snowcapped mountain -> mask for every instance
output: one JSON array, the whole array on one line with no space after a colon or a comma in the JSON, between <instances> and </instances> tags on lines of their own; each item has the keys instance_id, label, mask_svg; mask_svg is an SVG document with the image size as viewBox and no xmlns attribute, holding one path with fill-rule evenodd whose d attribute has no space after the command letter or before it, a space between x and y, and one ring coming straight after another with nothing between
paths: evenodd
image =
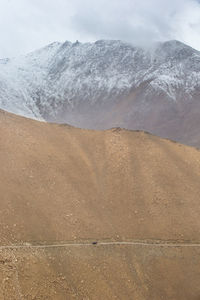
<instances>
[{"instance_id":1,"label":"snowcapped mountain","mask_svg":"<svg viewBox=\"0 0 200 300\"><path fill-rule=\"evenodd\" d=\"M170 41L156 44L150 48L143 49L121 41L109 41L101 40L94 43L73 43L67 42L63 43L54 43L34 52L17 58L0 60L0 108L21 115L42 120L68 123L79 127L96 128L102 129L117 126L150 131L155 134L170 138L193 145L200 145L200 56L200 52L178 41Z\"/></svg>"}]
</instances>

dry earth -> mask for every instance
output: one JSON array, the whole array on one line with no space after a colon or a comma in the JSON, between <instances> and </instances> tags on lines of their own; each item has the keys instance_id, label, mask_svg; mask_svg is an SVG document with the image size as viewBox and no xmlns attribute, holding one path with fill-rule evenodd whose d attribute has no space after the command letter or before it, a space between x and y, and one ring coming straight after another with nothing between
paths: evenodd
<instances>
[{"instance_id":1,"label":"dry earth","mask_svg":"<svg viewBox=\"0 0 200 300\"><path fill-rule=\"evenodd\" d=\"M180 300L200 300L200 204L200 150L186 146L145 133L118 129L103 131L81 130L70 126L42 123L17 116L0 111L0 267L0 299L10 300L19 299L37 300L46 299L58 300L75 299L89 299ZM92 245L92 241L98 241L98 245ZM120 242L130 242L130 244L120 244Z\"/></svg>"}]
</instances>

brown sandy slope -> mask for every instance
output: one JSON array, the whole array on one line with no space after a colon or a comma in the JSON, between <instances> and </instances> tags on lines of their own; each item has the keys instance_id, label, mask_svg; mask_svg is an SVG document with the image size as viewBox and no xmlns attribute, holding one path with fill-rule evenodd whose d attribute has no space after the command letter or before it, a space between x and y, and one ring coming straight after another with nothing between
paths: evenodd
<instances>
[{"instance_id":1,"label":"brown sandy slope","mask_svg":"<svg viewBox=\"0 0 200 300\"><path fill-rule=\"evenodd\" d=\"M20 117L0 111L0 268L0 299L132 299L137 300L148 299L183 299L196 300L200 299L200 247L196 244L200 243L200 152L196 149L156 137L146 133L115 129L104 131L93 131L77 129L69 126L42 123ZM113 245L109 244L89 245L94 240L107 243L111 241L125 241L147 243L148 245L125 244ZM55 245L72 244L61 247L50 247L36 248L40 245ZM1 247L15 244L24 248L6 249ZM165 244L160 246L154 243Z\"/></svg>"}]
</instances>

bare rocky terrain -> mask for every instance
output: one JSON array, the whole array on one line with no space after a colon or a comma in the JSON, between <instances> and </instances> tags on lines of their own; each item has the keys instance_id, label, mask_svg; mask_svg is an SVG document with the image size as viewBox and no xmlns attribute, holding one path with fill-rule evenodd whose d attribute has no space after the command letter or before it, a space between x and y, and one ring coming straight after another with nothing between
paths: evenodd
<instances>
[{"instance_id":1,"label":"bare rocky terrain","mask_svg":"<svg viewBox=\"0 0 200 300\"><path fill-rule=\"evenodd\" d=\"M200 150L154 136L145 132L124 130L117 128L101 131L78 129L68 125L51 124L28 119L0 111L0 197L1 201L0 224L0 299L40 299L64 300L69 299L115 299L158 300L162 299L177 300L200 300L200 273L199 269L200 247L200 208L199 204L200 186Z\"/></svg>"}]
</instances>

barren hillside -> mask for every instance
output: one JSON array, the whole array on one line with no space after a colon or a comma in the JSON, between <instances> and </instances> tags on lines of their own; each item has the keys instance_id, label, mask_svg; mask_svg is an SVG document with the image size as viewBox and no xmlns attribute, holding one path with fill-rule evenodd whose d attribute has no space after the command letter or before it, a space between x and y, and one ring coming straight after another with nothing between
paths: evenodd
<instances>
[{"instance_id":1,"label":"barren hillside","mask_svg":"<svg viewBox=\"0 0 200 300\"><path fill-rule=\"evenodd\" d=\"M0 299L63 299L122 299L147 300L174 299L197 300L200 296L200 274L198 265L200 252L200 207L199 203L200 189L200 152L196 149L156 137L147 133L124 130L116 128L105 131L82 130L66 125L49 124L28 119L0 111L0 225ZM93 241L98 241L98 245L92 245Z\"/></svg>"},{"instance_id":2,"label":"barren hillside","mask_svg":"<svg viewBox=\"0 0 200 300\"><path fill-rule=\"evenodd\" d=\"M66 123L78 127L92 129L107 129L111 127L120 127L137 130L145 130L159 136L172 139L185 144L200 147L200 128L199 124L200 114L200 52L178 41L174 40L161 43L156 43L150 47L141 47L117 40L100 40L93 43L72 43L68 41L64 43L54 43L31 53L14 58L0 59L0 108L10 112L35 119L59 123Z\"/></svg>"}]
</instances>

